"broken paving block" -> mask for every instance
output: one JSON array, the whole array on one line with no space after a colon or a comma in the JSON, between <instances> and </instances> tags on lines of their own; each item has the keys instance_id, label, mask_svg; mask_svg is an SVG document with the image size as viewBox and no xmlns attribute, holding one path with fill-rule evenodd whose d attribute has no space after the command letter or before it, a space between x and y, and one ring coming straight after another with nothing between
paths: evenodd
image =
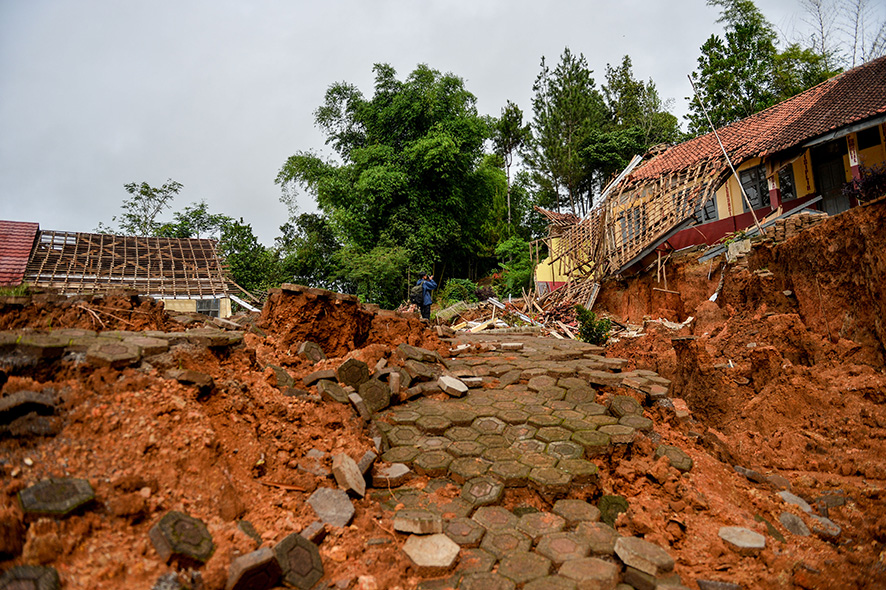
<instances>
[{"instance_id":1,"label":"broken paving block","mask_svg":"<svg viewBox=\"0 0 886 590\"><path fill-rule=\"evenodd\" d=\"M413 346L402 342L397 348L399 355L405 360L413 360L421 362L436 362L440 360L437 354L429 350L422 348Z\"/></svg>"},{"instance_id":2,"label":"broken paving block","mask_svg":"<svg viewBox=\"0 0 886 590\"><path fill-rule=\"evenodd\" d=\"M274 552L282 571L282 579L286 584L302 590L309 590L323 577L324 570L321 558L316 545L297 533L292 533L286 537L274 547Z\"/></svg>"},{"instance_id":3,"label":"broken paving block","mask_svg":"<svg viewBox=\"0 0 886 590\"><path fill-rule=\"evenodd\" d=\"M348 398L360 417L365 421L370 421L372 418L372 414L362 397L356 393L349 393Z\"/></svg>"},{"instance_id":4,"label":"broken paving block","mask_svg":"<svg viewBox=\"0 0 886 590\"><path fill-rule=\"evenodd\" d=\"M525 344L521 342L505 342L500 344L500 348L503 350L513 351L518 350L522 350Z\"/></svg>"},{"instance_id":5,"label":"broken paving block","mask_svg":"<svg viewBox=\"0 0 886 590\"><path fill-rule=\"evenodd\" d=\"M369 379L358 386L358 393L363 399L369 411L373 413L380 411L388 407L391 402L391 391L387 384L376 379Z\"/></svg>"},{"instance_id":6,"label":"broken paving block","mask_svg":"<svg viewBox=\"0 0 886 590\"><path fill-rule=\"evenodd\" d=\"M345 361L336 371L336 375L339 382L356 389L362 384L370 379L368 364L353 358Z\"/></svg>"},{"instance_id":7,"label":"broken paving block","mask_svg":"<svg viewBox=\"0 0 886 590\"><path fill-rule=\"evenodd\" d=\"M217 348L231 346L242 343L243 339L243 333L231 332L214 328L196 328L188 330L185 334L189 342L199 346L203 346L211 348Z\"/></svg>"},{"instance_id":8,"label":"broken paving block","mask_svg":"<svg viewBox=\"0 0 886 590\"><path fill-rule=\"evenodd\" d=\"M448 571L454 566L460 550L460 546L442 533L425 536L414 535L409 538L403 546L403 550L415 566L418 574L422 576L432 576L441 575Z\"/></svg>"},{"instance_id":9,"label":"broken paving block","mask_svg":"<svg viewBox=\"0 0 886 590\"><path fill-rule=\"evenodd\" d=\"M153 356L158 354L162 354L168 351L169 347L169 342L164 339L138 335L140 336L129 336L123 339L124 343L135 345L140 349L143 356Z\"/></svg>"},{"instance_id":10,"label":"broken paving block","mask_svg":"<svg viewBox=\"0 0 886 590\"><path fill-rule=\"evenodd\" d=\"M306 359L316 364L316 363L327 359L327 357L320 345L314 342L307 341L302 343L301 343L297 351L297 355Z\"/></svg>"},{"instance_id":11,"label":"broken paving block","mask_svg":"<svg viewBox=\"0 0 886 590\"><path fill-rule=\"evenodd\" d=\"M353 518L355 511L353 505L347 495L343 490L328 488L318 488L307 500L315 512L322 521L330 526L341 527L347 526Z\"/></svg>"},{"instance_id":12,"label":"broken paving block","mask_svg":"<svg viewBox=\"0 0 886 590\"><path fill-rule=\"evenodd\" d=\"M368 474L374 463L378 458L378 454L371 450L367 450L361 458L357 463L357 466L360 472L364 477Z\"/></svg>"},{"instance_id":13,"label":"broken paving block","mask_svg":"<svg viewBox=\"0 0 886 590\"><path fill-rule=\"evenodd\" d=\"M317 382L317 391L321 397L323 399L340 403L349 403L347 392L335 381L324 379L322 379Z\"/></svg>"},{"instance_id":14,"label":"broken paving block","mask_svg":"<svg viewBox=\"0 0 886 590\"><path fill-rule=\"evenodd\" d=\"M406 465L402 463L392 463L391 465L385 466L374 466L372 473L372 485L377 488L394 487L398 487L406 482L412 474L412 470Z\"/></svg>"},{"instance_id":15,"label":"broken paving block","mask_svg":"<svg viewBox=\"0 0 886 590\"><path fill-rule=\"evenodd\" d=\"M93 489L86 479L72 478L49 478L20 491L18 495L21 506L26 515L45 515L57 517L64 517L94 500L95 496Z\"/></svg>"},{"instance_id":16,"label":"broken paving block","mask_svg":"<svg viewBox=\"0 0 886 590\"><path fill-rule=\"evenodd\" d=\"M57 572L53 567L21 565L13 567L0 575L0 589L5 590L59 590L60 586L60 580Z\"/></svg>"},{"instance_id":17,"label":"broken paving block","mask_svg":"<svg viewBox=\"0 0 886 590\"><path fill-rule=\"evenodd\" d=\"M204 373L188 369L174 369L167 371L166 376L179 382L185 385L193 385L197 387L201 395L208 395L214 387L214 381L212 377Z\"/></svg>"},{"instance_id":18,"label":"broken paving block","mask_svg":"<svg viewBox=\"0 0 886 590\"><path fill-rule=\"evenodd\" d=\"M293 388L296 382L286 369L276 365L270 364L267 367L272 369L276 382L276 386L278 389Z\"/></svg>"},{"instance_id":19,"label":"broken paving block","mask_svg":"<svg viewBox=\"0 0 886 590\"><path fill-rule=\"evenodd\" d=\"M230 565L227 583L224 590L268 590L276 586L281 577L282 571L274 552L269 548L265 547L234 559Z\"/></svg>"},{"instance_id":20,"label":"broken paving block","mask_svg":"<svg viewBox=\"0 0 886 590\"><path fill-rule=\"evenodd\" d=\"M62 356L70 339L66 337L49 334L23 334L18 340L17 346L20 351L32 357L43 359L54 359Z\"/></svg>"},{"instance_id":21,"label":"broken paving block","mask_svg":"<svg viewBox=\"0 0 886 590\"><path fill-rule=\"evenodd\" d=\"M453 397L462 397L468 392L468 387L463 382L456 378L444 375L437 380L440 387L444 392Z\"/></svg>"},{"instance_id":22,"label":"broken paving block","mask_svg":"<svg viewBox=\"0 0 886 590\"><path fill-rule=\"evenodd\" d=\"M677 447L669 445L660 445L655 452L655 456L657 457L667 456L672 466L682 472L686 472L690 471L693 465L692 459L683 451Z\"/></svg>"},{"instance_id":23,"label":"broken paving block","mask_svg":"<svg viewBox=\"0 0 886 590\"><path fill-rule=\"evenodd\" d=\"M429 510L417 508L407 508L396 511L393 520L394 531L418 534L423 534L441 533L443 529L442 518L440 514Z\"/></svg>"},{"instance_id":24,"label":"broken paving block","mask_svg":"<svg viewBox=\"0 0 886 590\"><path fill-rule=\"evenodd\" d=\"M732 526L721 527L718 532L718 536L726 542L728 546L737 552L742 555L752 555L760 551L765 548L765 537L758 533L747 528Z\"/></svg>"},{"instance_id":25,"label":"broken paving block","mask_svg":"<svg viewBox=\"0 0 886 590\"><path fill-rule=\"evenodd\" d=\"M214 551L214 542L204 523L200 520L178 511L170 511L156 524L149 530L149 537L162 560L167 563L174 561L183 566L194 565L198 567L207 561Z\"/></svg>"},{"instance_id":26,"label":"broken paving block","mask_svg":"<svg viewBox=\"0 0 886 590\"><path fill-rule=\"evenodd\" d=\"M337 381L337 375L335 370L329 369L324 369L322 370L315 371L302 378L302 381L307 388L321 380Z\"/></svg>"},{"instance_id":27,"label":"broken paving block","mask_svg":"<svg viewBox=\"0 0 886 590\"><path fill-rule=\"evenodd\" d=\"M405 370L412 380L416 382L427 382L437 379L437 372L429 366L421 362L413 360L407 360L404 365Z\"/></svg>"},{"instance_id":28,"label":"broken paving block","mask_svg":"<svg viewBox=\"0 0 886 590\"><path fill-rule=\"evenodd\" d=\"M624 564L652 576L658 577L674 570L675 561L662 547L638 537L620 537L615 544L615 553Z\"/></svg>"},{"instance_id":29,"label":"broken paving block","mask_svg":"<svg viewBox=\"0 0 886 590\"><path fill-rule=\"evenodd\" d=\"M141 357L141 352L138 346L121 341L113 341L109 340L106 342L101 342L93 344L87 349L86 356L86 361L93 365L101 367L122 368L137 363Z\"/></svg>"},{"instance_id":30,"label":"broken paving block","mask_svg":"<svg viewBox=\"0 0 886 590\"><path fill-rule=\"evenodd\" d=\"M354 460L346 454L342 453L334 456L332 462L332 472L338 485L344 490L353 492L362 498L365 494L365 480L359 468Z\"/></svg>"},{"instance_id":31,"label":"broken paving block","mask_svg":"<svg viewBox=\"0 0 886 590\"><path fill-rule=\"evenodd\" d=\"M14 393L4 397L0 398L0 424L8 424L21 417L34 412L41 415L51 415L55 413L57 399L54 393L38 392L23 390Z\"/></svg>"}]
</instances>

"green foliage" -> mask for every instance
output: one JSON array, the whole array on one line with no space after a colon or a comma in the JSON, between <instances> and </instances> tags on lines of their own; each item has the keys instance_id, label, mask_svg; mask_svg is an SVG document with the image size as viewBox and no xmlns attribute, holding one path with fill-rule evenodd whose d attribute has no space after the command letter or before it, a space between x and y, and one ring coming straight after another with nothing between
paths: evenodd
<instances>
[{"instance_id":1,"label":"green foliage","mask_svg":"<svg viewBox=\"0 0 886 590\"><path fill-rule=\"evenodd\" d=\"M29 295L30 291L29 286L26 284L22 284L17 286L6 286L0 287L0 297L17 297Z\"/></svg>"},{"instance_id":2,"label":"green foliage","mask_svg":"<svg viewBox=\"0 0 886 590\"><path fill-rule=\"evenodd\" d=\"M713 35L701 46L697 69L691 76L701 100L706 106L714 126L718 128L751 115L803 91L837 73L829 69L827 58L812 49L804 49L797 45L790 45L782 53L777 50L775 30L751 0L708 0L708 4L722 8L719 21L727 24L724 36ZM690 103L689 130L692 135L701 135L711 130L697 98Z\"/></svg>"},{"instance_id":3,"label":"green foliage","mask_svg":"<svg viewBox=\"0 0 886 590\"><path fill-rule=\"evenodd\" d=\"M219 240L224 228L235 220L223 214L213 214L209 212L205 200L185 207L183 211L173 213L174 222L162 224L156 231L154 235L161 237L180 238L199 238L204 237Z\"/></svg>"},{"instance_id":4,"label":"green foliage","mask_svg":"<svg viewBox=\"0 0 886 590\"><path fill-rule=\"evenodd\" d=\"M385 308L394 309L404 300L407 287L405 276L410 265L409 252L400 246L377 246L362 254L343 247L333 256L340 269L339 277L353 285L357 295L362 301L375 303Z\"/></svg>"},{"instance_id":5,"label":"green foliage","mask_svg":"<svg viewBox=\"0 0 886 590\"><path fill-rule=\"evenodd\" d=\"M597 319L596 314L580 305L576 305L575 308L577 321L579 325L578 336L580 340L589 343L602 346L608 340L611 327L611 321L607 318Z\"/></svg>"},{"instance_id":6,"label":"green foliage","mask_svg":"<svg viewBox=\"0 0 886 590\"><path fill-rule=\"evenodd\" d=\"M868 167L863 165L859 165L860 179L854 179L850 182L844 185L842 192L844 196L855 199L860 202L867 202L886 195L886 164L876 166Z\"/></svg>"},{"instance_id":7,"label":"green foliage","mask_svg":"<svg viewBox=\"0 0 886 590\"><path fill-rule=\"evenodd\" d=\"M113 217L112 221L119 221L119 233L124 235L143 236L155 236L162 225L155 219L165 209L171 207L171 202L184 186L180 183L169 178L160 188L155 188L144 182L139 184L131 183L124 185L125 190L132 196L123 202L122 208L125 212L118 217Z\"/></svg>"},{"instance_id":8,"label":"green foliage","mask_svg":"<svg viewBox=\"0 0 886 590\"><path fill-rule=\"evenodd\" d=\"M477 284L467 279L462 279L454 278L446 281L445 285L439 290L438 294L443 306L447 307L461 301L470 302L478 302L477 292Z\"/></svg>"},{"instance_id":9,"label":"green foliage","mask_svg":"<svg viewBox=\"0 0 886 590\"><path fill-rule=\"evenodd\" d=\"M522 295L522 290L531 288L534 269L530 255L528 242L519 237L513 236L497 245L495 253L500 262L501 272L501 277L495 286L496 294L502 298L511 295Z\"/></svg>"},{"instance_id":10,"label":"green foliage","mask_svg":"<svg viewBox=\"0 0 886 590\"><path fill-rule=\"evenodd\" d=\"M276 180L289 193L298 188L312 193L344 251L366 256L381 245L397 244L396 250L383 245L384 252L401 252L391 259L408 259L412 264L431 269L436 262L445 260L458 273L481 264L476 253L482 249L483 226L489 216L497 182L493 176L502 172L483 165L483 146L490 133L488 122L476 112L476 98L465 89L461 78L420 65L404 80L398 80L392 67L378 63L375 67L375 94L367 100L354 85L339 82L328 87L324 103L315 113L316 124L327 134L327 142L337 151L342 163L325 161L310 152L299 152L286 161ZM357 278L366 293L378 293L389 304L393 295L387 286L369 287L372 277L353 273L354 263L340 256L344 277Z\"/></svg>"},{"instance_id":11,"label":"green foliage","mask_svg":"<svg viewBox=\"0 0 886 590\"><path fill-rule=\"evenodd\" d=\"M265 248L258 240L252 231L251 225L245 224L242 218L238 221L231 221L223 227L218 248L219 252L225 259L235 282L248 291L255 292L261 291L281 283L277 258L273 250Z\"/></svg>"},{"instance_id":12,"label":"green foliage","mask_svg":"<svg viewBox=\"0 0 886 590\"><path fill-rule=\"evenodd\" d=\"M280 256L281 274L287 281L312 287L349 291L354 286L342 280L340 270L335 260L336 253L341 249L341 245L335 237L328 219L320 214L306 213L298 216L280 227L282 235L276 239L276 248Z\"/></svg>"}]
</instances>

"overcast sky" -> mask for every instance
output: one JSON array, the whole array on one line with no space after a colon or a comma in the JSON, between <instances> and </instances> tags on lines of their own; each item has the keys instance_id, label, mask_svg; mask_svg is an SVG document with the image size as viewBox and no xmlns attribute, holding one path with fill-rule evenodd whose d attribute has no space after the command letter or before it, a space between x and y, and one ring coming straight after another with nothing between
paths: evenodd
<instances>
[{"instance_id":1,"label":"overcast sky","mask_svg":"<svg viewBox=\"0 0 886 590\"><path fill-rule=\"evenodd\" d=\"M607 63L617 64L626 53L632 57L636 78L654 80L662 97L675 99L675 114L683 118L690 89L686 75L694 69L701 45L710 34L722 31L717 12L702 0L369 0L150 0L0 0L0 219L38 222L43 230L91 231L120 212L125 183L145 181L158 187L170 177L184 185L173 211L204 199L212 212L245 219L263 244L270 246L288 214L273 179L288 156L302 149L331 155L312 117L330 83L344 81L356 84L368 98L372 95L373 63L391 63L403 80L419 62L463 78L482 114L497 115L508 99L517 103L531 119L531 89L543 55L553 67L565 47L585 55L600 84ZM757 0L757 5L774 25L789 31L795 24L799 0ZM313 199L305 194L298 196L300 211L315 211Z\"/></svg>"}]
</instances>

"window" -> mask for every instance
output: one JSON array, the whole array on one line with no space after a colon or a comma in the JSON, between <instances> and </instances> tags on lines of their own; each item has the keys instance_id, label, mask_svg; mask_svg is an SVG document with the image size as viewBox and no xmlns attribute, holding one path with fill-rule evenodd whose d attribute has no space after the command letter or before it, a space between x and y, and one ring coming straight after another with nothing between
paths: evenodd
<instances>
[{"instance_id":1,"label":"window","mask_svg":"<svg viewBox=\"0 0 886 590\"><path fill-rule=\"evenodd\" d=\"M754 210L770 206L770 202L768 188L764 166L761 165L745 170L739 172L739 180ZM749 212L747 203L742 197L744 212Z\"/></svg>"},{"instance_id":2,"label":"window","mask_svg":"<svg viewBox=\"0 0 886 590\"><path fill-rule=\"evenodd\" d=\"M792 165L789 164L780 169L778 173L779 186L780 188L782 202L797 198Z\"/></svg>"},{"instance_id":3,"label":"window","mask_svg":"<svg viewBox=\"0 0 886 590\"><path fill-rule=\"evenodd\" d=\"M647 221L645 211L645 202L627 210L620 219L622 231L622 238L623 242L629 242L640 237L642 233L646 231L647 227Z\"/></svg>"},{"instance_id":4,"label":"window","mask_svg":"<svg viewBox=\"0 0 886 590\"><path fill-rule=\"evenodd\" d=\"M704 203L699 208L696 214L696 219L701 223L706 223L712 221L716 221L718 218L718 212L716 199L716 195L714 194Z\"/></svg>"},{"instance_id":5,"label":"window","mask_svg":"<svg viewBox=\"0 0 886 590\"><path fill-rule=\"evenodd\" d=\"M858 150L862 150L877 146L881 143L880 140L879 126L873 126L858 132L856 135L857 141L857 146Z\"/></svg>"},{"instance_id":6,"label":"window","mask_svg":"<svg viewBox=\"0 0 886 590\"><path fill-rule=\"evenodd\" d=\"M196 302L196 311L210 317L220 317L220 299L198 299Z\"/></svg>"}]
</instances>

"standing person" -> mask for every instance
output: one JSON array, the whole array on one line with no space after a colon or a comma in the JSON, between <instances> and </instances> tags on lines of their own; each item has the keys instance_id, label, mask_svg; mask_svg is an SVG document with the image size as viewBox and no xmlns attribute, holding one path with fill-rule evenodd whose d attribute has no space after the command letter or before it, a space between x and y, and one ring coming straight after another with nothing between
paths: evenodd
<instances>
[{"instance_id":1,"label":"standing person","mask_svg":"<svg viewBox=\"0 0 886 590\"><path fill-rule=\"evenodd\" d=\"M422 272L416 285L421 285L423 293L421 308L421 317L426 320L430 320L430 309L432 301L431 292L437 288L437 284L433 279L433 275L430 276L426 273Z\"/></svg>"}]
</instances>

